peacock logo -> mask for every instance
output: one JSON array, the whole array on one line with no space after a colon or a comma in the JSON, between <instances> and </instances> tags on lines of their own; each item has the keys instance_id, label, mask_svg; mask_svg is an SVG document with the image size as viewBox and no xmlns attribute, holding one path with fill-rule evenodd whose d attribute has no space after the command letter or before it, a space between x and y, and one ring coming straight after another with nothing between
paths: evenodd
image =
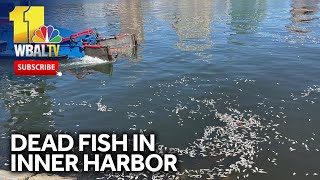
<instances>
[{"instance_id":1,"label":"peacock logo","mask_svg":"<svg viewBox=\"0 0 320 180\"><path fill-rule=\"evenodd\" d=\"M55 29L53 26L49 25L50 26L41 26L39 29L35 30L34 35L32 38L32 41L35 43L60 43L62 40L62 36L61 38L59 30Z\"/></svg>"}]
</instances>

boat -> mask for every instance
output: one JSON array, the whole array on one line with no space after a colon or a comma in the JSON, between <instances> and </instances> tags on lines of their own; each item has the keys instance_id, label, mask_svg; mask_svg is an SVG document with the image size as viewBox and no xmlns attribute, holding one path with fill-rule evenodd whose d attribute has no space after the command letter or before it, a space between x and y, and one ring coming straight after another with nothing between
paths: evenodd
<instances>
[{"instance_id":1,"label":"boat","mask_svg":"<svg viewBox=\"0 0 320 180\"><path fill-rule=\"evenodd\" d=\"M125 57L131 57L136 55L137 42L135 34L126 34L114 36L106 37L102 37L97 33L96 29L90 29L79 32L75 32L64 28L58 27L54 27L59 30L62 40L59 44L60 46L59 51L59 55L55 57L33 57L32 59L36 59L47 60L45 59L53 60L68 59L81 58L87 56L97 57L104 60L108 61L112 61L118 58ZM13 39L13 30L12 25L8 24L0 26L0 59L4 59L13 60L17 59L14 48ZM19 57L18 60L26 59L30 59L26 57Z\"/></svg>"},{"instance_id":2,"label":"boat","mask_svg":"<svg viewBox=\"0 0 320 180\"><path fill-rule=\"evenodd\" d=\"M88 44L84 43L84 51L86 55L94 57L97 57L101 59L107 59L111 61L118 58L131 57L135 56L137 51L136 49L137 45L137 42L135 34L124 34L122 35L112 36L105 38L97 36L96 39L97 43L92 45L93 44Z\"/></svg>"},{"instance_id":3,"label":"boat","mask_svg":"<svg viewBox=\"0 0 320 180\"><path fill-rule=\"evenodd\" d=\"M47 59L52 60L81 58L87 55L88 56L97 57L103 59L107 61L112 61L117 58L124 57L131 57L136 55L137 40L135 34L126 34L107 37L101 37L98 33L94 28L78 32L75 32L65 28L61 27L52 26L51 28L58 30L62 40L59 44L60 46L58 55L54 57L32 57L32 59L39 59L43 60ZM17 6L43 6L43 1L18 0L16 1L8 1L0 2L0 7L2 7L2 11L0 11L0 59L13 60L20 59L31 59L26 57L16 57L14 46L13 38L13 23L9 21L9 13ZM27 43L30 44L37 44L35 43ZM50 27L47 24L46 27Z\"/></svg>"},{"instance_id":4,"label":"boat","mask_svg":"<svg viewBox=\"0 0 320 180\"><path fill-rule=\"evenodd\" d=\"M95 29L90 29L71 34L68 38L63 38L60 47L62 54L66 55L66 54L70 57L75 57L80 58L86 55L92 57L96 57L104 60L111 61L118 58L131 57L135 56L137 51L137 40L135 34L126 34L107 37L101 37ZM69 34L65 30L61 31L60 29L60 34Z\"/></svg>"}]
</instances>

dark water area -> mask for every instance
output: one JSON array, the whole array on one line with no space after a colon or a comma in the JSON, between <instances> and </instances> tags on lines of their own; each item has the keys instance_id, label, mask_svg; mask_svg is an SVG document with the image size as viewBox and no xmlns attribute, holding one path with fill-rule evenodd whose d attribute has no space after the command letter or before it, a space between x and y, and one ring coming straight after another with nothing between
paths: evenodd
<instances>
[{"instance_id":1,"label":"dark water area","mask_svg":"<svg viewBox=\"0 0 320 180\"><path fill-rule=\"evenodd\" d=\"M177 178L182 179L259 179L263 180L276 179L319 179L320 167L320 99L320 23L319 0L176 0L117 0L65 1L59 0L46 4L46 23L78 31L94 27L104 36L126 33L136 33L139 43L137 57L118 59L114 64L108 64L98 58L88 57L61 64L63 76L57 77L14 77L10 63L0 63L0 123L2 166L8 166L6 155L10 132L58 132L74 134L85 132L156 132L160 147L168 149L180 155L180 172L167 174L160 173L154 174L152 178L167 179ZM119 177L116 175L101 174L101 177ZM131 173L127 178L134 177Z\"/></svg>"}]
</instances>

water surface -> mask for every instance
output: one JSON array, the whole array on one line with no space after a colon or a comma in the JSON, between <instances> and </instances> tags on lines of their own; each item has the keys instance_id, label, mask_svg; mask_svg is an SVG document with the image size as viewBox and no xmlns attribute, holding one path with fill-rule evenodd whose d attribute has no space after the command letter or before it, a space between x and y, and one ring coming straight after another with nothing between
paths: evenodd
<instances>
[{"instance_id":1,"label":"water surface","mask_svg":"<svg viewBox=\"0 0 320 180\"><path fill-rule=\"evenodd\" d=\"M4 146L1 150L3 166L6 166L6 145L11 132L66 132L72 134L83 132L156 132L160 145L180 155L180 173L163 174L158 172L154 177L170 178L197 179L213 178L220 179L318 179L319 169L320 127L320 81L319 42L320 44L319 0L241 0L169 0L118 0L62 1L48 2L46 9L47 24L65 27L77 31L95 27L104 36L125 33L134 33L138 36L139 44L137 56L129 58L119 59L114 64L107 64L98 58L87 57L61 65L63 75L59 77L17 77L13 75L12 64L2 62L0 68L0 123L1 141Z\"/></svg>"}]
</instances>

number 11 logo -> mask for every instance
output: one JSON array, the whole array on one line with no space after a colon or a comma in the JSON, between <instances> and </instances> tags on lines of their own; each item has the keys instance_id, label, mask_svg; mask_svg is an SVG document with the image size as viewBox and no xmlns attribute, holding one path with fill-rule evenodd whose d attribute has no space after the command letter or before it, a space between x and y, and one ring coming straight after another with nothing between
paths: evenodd
<instances>
[{"instance_id":1,"label":"number 11 logo","mask_svg":"<svg viewBox=\"0 0 320 180\"><path fill-rule=\"evenodd\" d=\"M10 13L10 21L14 21L14 43L32 43L32 37L35 31L35 30L44 25L44 7L42 6L16 6L14 10Z\"/></svg>"}]
</instances>

